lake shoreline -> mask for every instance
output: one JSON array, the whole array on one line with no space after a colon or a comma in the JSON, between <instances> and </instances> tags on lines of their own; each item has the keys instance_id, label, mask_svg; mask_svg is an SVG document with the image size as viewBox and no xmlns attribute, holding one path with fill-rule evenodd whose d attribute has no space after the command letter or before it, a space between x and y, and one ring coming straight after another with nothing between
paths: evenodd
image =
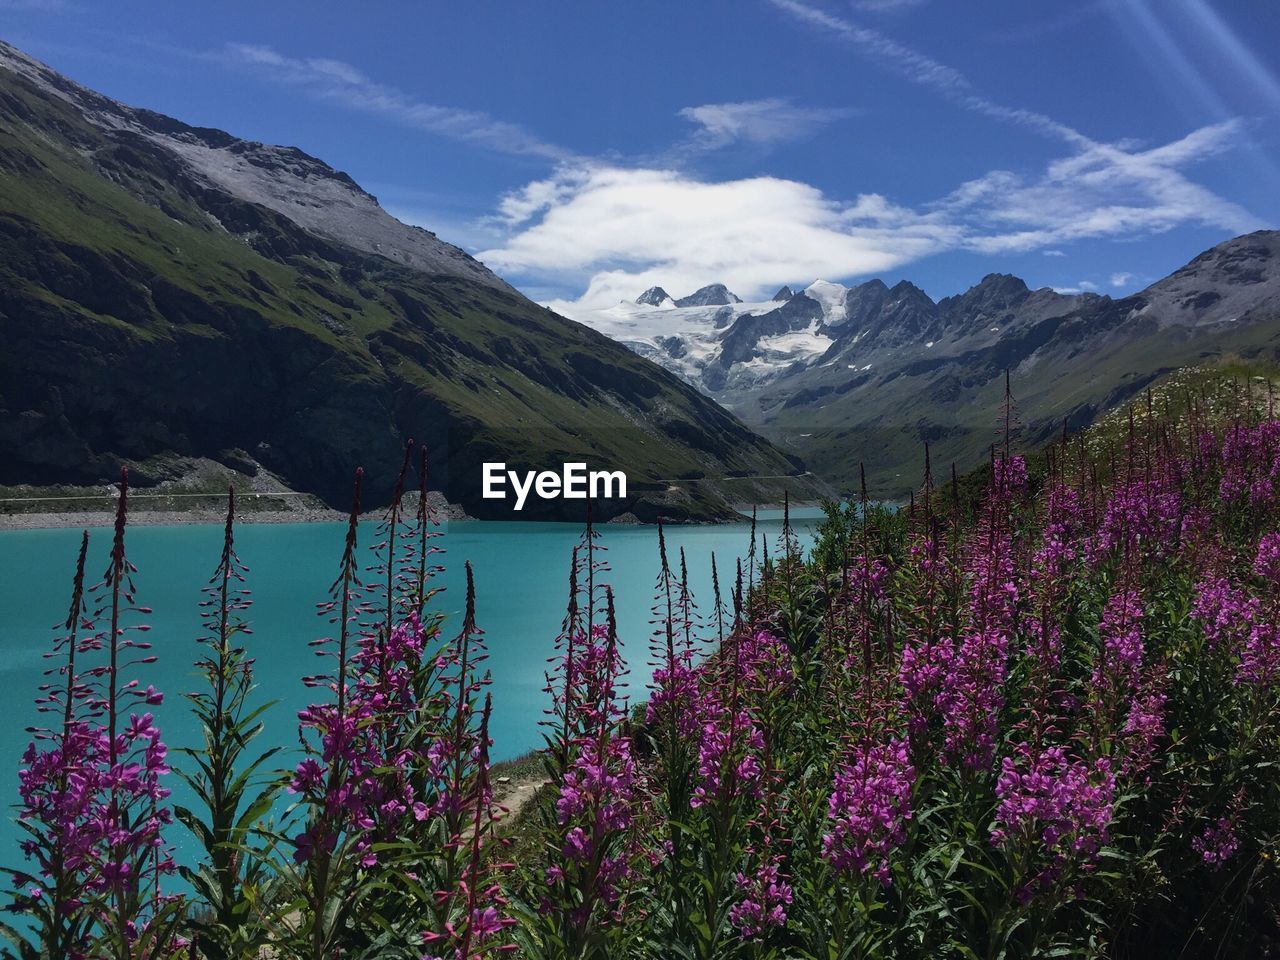
<instances>
[{"instance_id":1,"label":"lake shoreline","mask_svg":"<svg viewBox=\"0 0 1280 960\"><path fill-rule=\"evenodd\" d=\"M108 528L114 523L114 509L75 511L0 512L0 533L7 531L53 529ZM348 514L331 508L308 506L285 510L255 509L251 506L254 494L244 494L238 500L236 525L310 524L347 522ZM131 527L152 526L220 525L225 522L225 507L194 507L182 509L147 509L132 498L128 522ZM446 501L432 493L432 507L441 521L466 521L478 519L467 514L463 507ZM680 526L717 526L750 520L752 509L739 507L743 520L713 520L697 522L668 522ZM629 513L607 521L611 525L650 526ZM782 511L783 504L759 504L757 509L763 513ZM362 520L381 520L382 510L362 515ZM809 504L793 504L792 508L799 513L814 508ZM531 519L532 524L547 522Z\"/></svg>"},{"instance_id":2,"label":"lake shoreline","mask_svg":"<svg viewBox=\"0 0 1280 960\"><path fill-rule=\"evenodd\" d=\"M114 504L108 495L100 508L91 510L39 510L0 512L0 531L23 530L111 527L114 522ZM287 509L267 509L256 506L259 493L237 493L236 524L241 525L340 523L348 521L348 513L314 503L300 503ZM223 524L226 518L225 498L216 505L175 508L148 508L145 504L146 495L130 496L129 526L173 526ZM436 517L442 521L473 520L460 505L451 503L436 491L429 491L428 501ZM384 510L363 514L361 520L381 520ZM412 506L406 501L406 509L417 510L417 495L413 494ZM280 499L278 495L262 494L263 499Z\"/></svg>"},{"instance_id":3,"label":"lake shoreline","mask_svg":"<svg viewBox=\"0 0 1280 960\"><path fill-rule=\"evenodd\" d=\"M20 530L111 527L114 522L114 513L106 511L6 513L0 515L0 531ZM128 519L129 526L166 526L220 524L225 522L226 510L197 509L176 511L162 510L132 510ZM307 509L295 511L263 511L237 512L236 525L343 522L348 516L336 510Z\"/></svg>"}]
</instances>

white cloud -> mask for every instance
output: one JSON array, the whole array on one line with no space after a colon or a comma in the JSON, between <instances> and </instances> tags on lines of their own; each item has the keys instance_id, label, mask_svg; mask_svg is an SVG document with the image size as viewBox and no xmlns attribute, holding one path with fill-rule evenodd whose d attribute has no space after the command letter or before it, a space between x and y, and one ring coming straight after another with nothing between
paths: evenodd
<instances>
[{"instance_id":1,"label":"white cloud","mask_svg":"<svg viewBox=\"0 0 1280 960\"><path fill-rule=\"evenodd\" d=\"M1060 244L1076 240L1149 235L1189 223L1239 233L1261 225L1248 212L1195 183L1180 169L1230 146L1237 129L1232 123L1197 130L1170 144L1141 152L1101 143L1049 164L1037 175L998 170L961 185L935 203L910 208L869 192L847 200L829 196L810 184L772 177L713 182L672 170L570 163L502 199L497 220L507 232L506 240L478 254L497 271L584 292L576 304L558 301L556 309L609 306L657 283L679 296L710 282L723 282L745 299L767 294L781 282L803 282L819 276L838 281L886 271L944 250L967 250L984 253L1041 251L1050 256L1063 256ZM1097 289L1084 280L1071 290Z\"/></svg>"},{"instance_id":2,"label":"white cloud","mask_svg":"<svg viewBox=\"0 0 1280 960\"><path fill-rule=\"evenodd\" d=\"M767 177L709 183L672 170L579 167L562 169L551 179L530 184L503 202L511 223L520 227L503 246L481 252L480 257L496 270L542 277L554 275L568 285L587 284L580 304L606 307L656 283L684 294L709 282L724 282L743 297L763 296L776 280L882 272L932 251L951 241L950 228L869 195L849 205L832 201L816 188L796 181Z\"/></svg>"},{"instance_id":3,"label":"white cloud","mask_svg":"<svg viewBox=\"0 0 1280 960\"><path fill-rule=\"evenodd\" d=\"M739 141L767 144L804 138L811 135L828 123L851 115L854 111L843 108L800 107L784 97L705 105L683 108L678 115L700 125L700 145L714 149Z\"/></svg>"},{"instance_id":4,"label":"white cloud","mask_svg":"<svg viewBox=\"0 0 1280 960\"><path fill-rule=\"evenodd\" d=\"M572 152L542 140L518 125L497 119L485 113L427 103L397 89L374 81L357 68L342 61L325 58L296 58L285 56L268 46L233 43L211 57L216 60L260 70L276 81L298 87L313 96L364 112L380 116L405 126L475 144L501 153L536 156L559 162L573 158Z\"/></svg>"},{"instance_id":5,"label":"white cloud","mask_svg":"<svg viewBox=\"0 0 1280 960\"><path fill-rule=\"evenodd\" d=\"M1057 249L1048 249L1041 251L1043 256L1050 257L1065 257L1066 255L1064 251Z\"/></svg>"},{"instance_id":6,"label":"white cloud","mask_svg":"<svg viewBox=\"0 0 1280 960\"><path fill-rule=\"evenodd\" d=\"M1134 279L1134 275L1130 272L1117 272L1110 275L1109 282L1112 287L1120 288L1127 286Z\"/></svg>"}]
</instances>

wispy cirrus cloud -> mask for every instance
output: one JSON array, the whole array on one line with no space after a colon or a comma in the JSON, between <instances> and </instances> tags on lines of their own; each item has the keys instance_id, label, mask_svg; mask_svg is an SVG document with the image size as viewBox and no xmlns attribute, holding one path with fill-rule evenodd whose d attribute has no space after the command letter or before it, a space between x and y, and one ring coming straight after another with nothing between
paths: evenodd
<instances>
[{"instance_id":1,"label":"wispy cirrus cloud","mask_svg":"<svg viewBox=\"0 0 1280 960\"><path fill-rule=\"evenodd\" d=\"M915 8L924 5L929 0L851 0L851 5L854 9L864 11L876 13L891 12L898 12Z\"/></svg>"},{"instance_id":2,"label":"wispy cirrus cloud","mask_svg":"<svg viewBox=\"0 0 1280 960\"><path fill-rule=\"evenodd\" d=\"M1044 135L1070 143L1084 145L1092 142L1077 130L1046 115L1032 110L1007 106L978 93L968 78L960 71L885 35L879 31L797 0L770 0L774 6L801 22L836 40L850 44L912 82L932 90L968 110L1033 129Z\"/></svg>"},{"instance_id":3,"label":"wispy cirrus cloud","mask_svg":"<svg viewBox=\"0 0 1280 960\"><path fill-rule=\"evenodd\" d=\"M498 119L486 113L429 103L393 87L376 82L351 64L330 58L302 58L283 55L270 46L233 42L210 56L214 59L258 70L277 82L300 88L310 95L356 110L377 115L398 124L474 144L501 153L532 156L556 162L570 161L575 158L573 152L540 138L519 125Z\"/></svg>"},{"instance_id":4,"label":"wispy cirrus cloud","mask_svg":"<svg viewBox=\"0 0 1280 960\"><path fill-rule=\"evenodd\" d=\"M742 141L764 145L807 138L829 123L854 115L856 111L850 108L829 108L798 105L786 98L767 98L763 99L685 107L678 115L700 126L695 142L711 150Z\"/></svg>"},{"instance_id":5,"label":"wispy cirrus cloud","mask_svg":"<svg viewBox=\"0 0 1280 960\"><path fill-rule=\"evenodd\" d=\"M1150 235L1189 223L1240 233L1265 225L1246 210L1190 179L1183 168L1234 147L1242 137L1242 125L1234 120L1204 127L1166 145L1144 151L1122 149L1113 145L1095 143L1073 155L1051 162L1042 174L1031 179L1008 171L995 171L964 184L934 206L945 215L978 228L970 231L969 248L985 253L1020 252L1082 239Z\"/></svg>"}]
</instances>

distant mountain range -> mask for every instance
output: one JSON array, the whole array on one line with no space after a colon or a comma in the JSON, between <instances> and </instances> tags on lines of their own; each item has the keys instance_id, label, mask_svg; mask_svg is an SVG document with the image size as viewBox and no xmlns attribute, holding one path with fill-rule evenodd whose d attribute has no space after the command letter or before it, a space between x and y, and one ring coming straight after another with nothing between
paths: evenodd
<instances>
[{"instance_id":1,"label":"distant mountain range","mask_svg":"<svg viewBox=\"0 0 1280 960\"><path fill-rule=\"evenodd\" d=\"M1038 443L1064 425L1078 428L1172 369L1226 354L1275 356L1280 345L1280 232L1262 231L1225 242L1137 294L1120 299L1089 293L1067 295L1048 288L1031 290L1017 277L993 273L962 294L936 301L906 280L891 287L876 279L850 288L819 280L797 293L784 286L771 302L743 303L727 292L718 302L680 308L681 301L623 303L576 316L695 384L819 473L840 484L855 476L862 461L879 493L898 497L919 484L924 442L932 444L935 464L970 467L984 456L1000 404L1005 369L1010 370L1026 441Z\"/></svg>"},{"instance_id":2,"label":"distant mountain range","mask_svg":"<svg viewBox=\"0 0 1280 960\"><path fill-rule=\"evenodd\" d=\"M684 478L795 474L797 466L702 393L611 340L529 301L481 264L429 232L398 222L348 176L295 148L263 145L124 105L80 86L0 42L0 447L0 483L100 484L125 460L148 483L180 474L193 458L212 459L243 471L269 470L292 487L344 505L356 465L370 473L367 506L388 495L408 436L431 449L433 485L477 515L508 515L507 509L480 499L479 463L497 459L522 469L556 468L568 458L629 472L638 498L599 506L599 513L701 517L727 514L729 500L780 499L776 482L679 483ZM541 514L580 517L581 503L559 503Z\"/></svg>"}]
</instances>

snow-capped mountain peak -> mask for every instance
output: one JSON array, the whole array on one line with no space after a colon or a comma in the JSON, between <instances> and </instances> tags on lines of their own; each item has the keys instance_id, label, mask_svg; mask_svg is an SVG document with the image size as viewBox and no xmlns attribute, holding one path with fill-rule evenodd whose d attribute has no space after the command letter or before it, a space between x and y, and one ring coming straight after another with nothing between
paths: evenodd
<instances>
[{"instance_id":1,"label":"snow-capped mountain peak","mask_svg":"<svg viewBox=\"0 0 1280 960\"><path fill-rule=\"evenodd\" d=\"M713 306L720 306L741 303L741 299L727 289L723 283L715 283L703 287L688 296L675 300L676 307Z\"/></svg>"},{"instance_id":2,"label":"snow-capped mountain peak","mask_svg":"<svg viewBox=\"0 0 1280 960\"><path fill-rule=\"evenodd\" d=\"M635 303L642 305L654 307L675 307L675 301L661 286L652 286L635 299Z\"/></svg>"}]
</instances>

